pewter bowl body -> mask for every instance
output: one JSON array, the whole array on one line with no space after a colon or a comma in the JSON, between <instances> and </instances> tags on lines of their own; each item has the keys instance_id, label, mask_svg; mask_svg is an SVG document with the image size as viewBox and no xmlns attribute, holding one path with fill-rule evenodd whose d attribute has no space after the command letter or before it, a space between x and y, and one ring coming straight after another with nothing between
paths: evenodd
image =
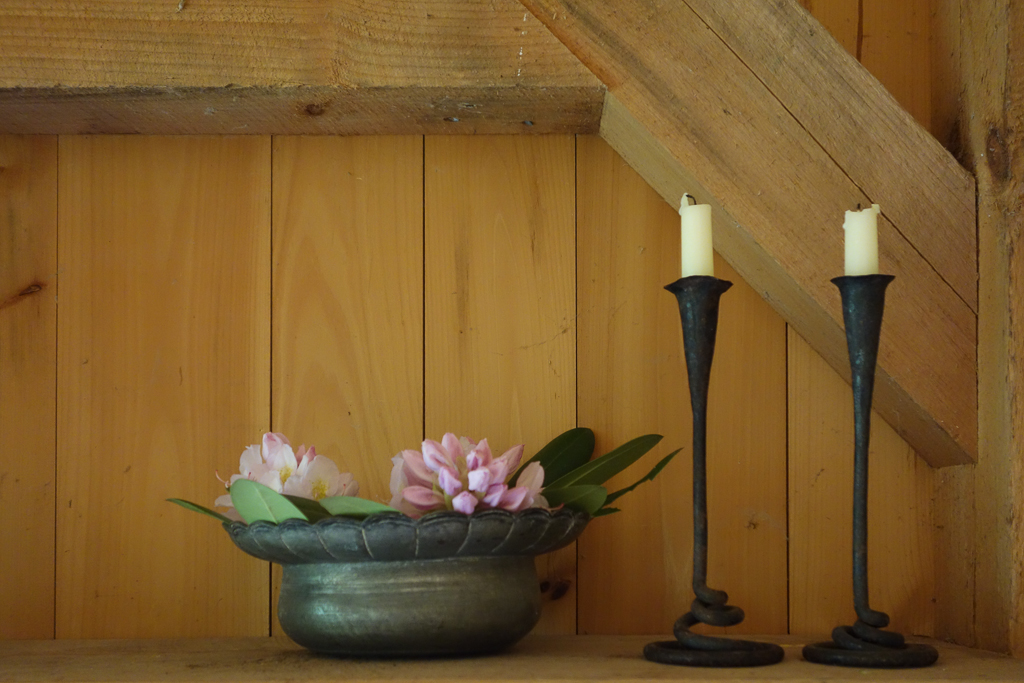
<instances>
[{"instance_id":1,"label":"pewter bowl body","mask_svg":"<svg viewBox=\"0 0 1024 683\"><path fill-rule=\"evenodd\" d=\"M469 516L455 512L434 512L416 520L397 513L385 513L358 520L336 517L312 523L291 519L276 525L264 522L224 524L235 544L248 554L284 565L278 613L283 630L296 642L314 651L346 656L433 656L493 652L506 648L527 634L539 620L541 603L533 557L566 546L578 537L590 519L587 514L568 510L529 509L518 513L490 509Z\"/></svg>"}]
</instances>

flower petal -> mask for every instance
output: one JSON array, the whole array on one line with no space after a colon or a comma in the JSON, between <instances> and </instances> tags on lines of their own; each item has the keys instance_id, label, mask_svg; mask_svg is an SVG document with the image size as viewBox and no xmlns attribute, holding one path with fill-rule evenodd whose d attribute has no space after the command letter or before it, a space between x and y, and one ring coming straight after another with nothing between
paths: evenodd
<instances>
[{"instance_id":1,"label":"flower petal","mask_svg":"<svg viewBox=\"0 0 1024 683\"><path fill-rule=\"evenodd\" d=\"M492 481L492 477L490 471L486 468L481 467L477 469L471 470L468 474L468 490L476 492L486 492Z\"/></svg>"},{"instance_id":2,"label":"flower petal","mask_svg":"<svg viewBox=\"0 0 1024 683\"><path fill-rule=\"evenodd\" d=\"M397 501L402 499L402 492L409 484L405 471L406 465L406 459L400 454L392 458L393 467L390 480L390 489L392 496L391 506L395 507Z\"/></svg>"},{"instance_id":3,"label":"flower petal","mask_svg":"<svg viewBox=\"0 0 1024 683\"><path fill-rule=\"evenodd\" d=\"M454 496L462 489L463 485L459 479L457 472L448 467L443 467L440 471L438 477L438 482L442 490L449 496Z\"/></svg>"},{"instance_id":4,"label":"flower petal","mask_svg":"<svg viewBox=\"0 0 1024 683\"><path fill-rule=\"evenodd\" d=\"M472 514L478 502L477 498L468 492L463 492L452 498L452 506L454 510L467 514Z\"/></svg>"},{"instance_id":5,"label":"flower petal","mask_svg":"<svg viewBox=\"0 0 1024 683\"><path fill-rule=\"evenodd\" d=\"M403 458L405 463L405 472L409 485L422 485L428 487L432 486L435 475L427 466L424 461L423 456L419 451L411 450L406 449L402 451L397 457Z\"/></svg>"},{"instance_id":6,"label":"flower petal","mask_svg":"<svg viewBox=\"0 0 1024 683\"><path fill-rule=\"evenodd\" d=\"M460 440L454 433L447 433L443 436L441 444L451 459L456 463L460 457L461 458L465 456Z\"/></svg>"},{"instance_id":7,"label":"flower petal","mask_svg":"<svg viewBox=\"0 0 1024 683\"><path fill-rule=\"evenodd\" d=\"M243 452L240 458L240 473L247 478L250 471L263 465L264 461L261 453L261 449L259 445L252 445L247 448Z\"/></svg>"},{"instance_id":8,"label":"flower petal","mask_svg":"<svg viewBox=\"0 0 1024 683\"><path fill-rule=\"evenodd\" d=\"M474 448L474 450L481 458L484 465L489 465L493 460L493 455L486 438L480 441Z\"/></svg>"},{"instance_id":9,"label":"flower petal","mask_svg":"<svg viewBox=\"0 0 1024 683\"><path fill-rule=\"evenodd\" d=\"M492 508L497 508L499 505L504 494L508 489L507 485L500 483L495 483L488 488L487 492L482 501L483 503Z\"/></svg>"},{"instance_id":10,"label":"flower petal","mask_svg":"<svg viewBox=\"0 0 1024 683\"><path fill-rule=\"evenodd\" d=\"M422 452L424 462L429 469L434 472L439 472L441 468L446 466L455 469L456 464L444 449L442 445L432 440L425 440L422 444Z\"/></svg>"},{"instance_id":11,"label":"flower petal","mask_svg":"<svg viewBox=\"0 0 1024 683\"><path fill-rule=\"evenodd\" d=\"M409 486L403 490L403 497L409 502L418 508L424 510L443 505L444 499L441 493L426 488L421 486Z\"/></svg>"},{"instance_id":12,"label":"flower petal","mask_svg":"<svg viewBox=\"0 0 1024 683\"><path fill-rule=\"evenodd\" d=\"M524 445L520 444L511 448L499 457L497 461L506 463L507 471L510 473L517 469L521 460L524 450Z\"/></svg>"},{"instance_id":13,"label":"flower petal","mask_svg":"<svg viewBox=\"0 0 1024 683\"><path fill-rule=\"evenodd\" d=\"M339 478L338 486L334 495L353 496L358 496L359 485L351 473L342 473Z\"/></svg>"},{"instance_id":14,"label":"flower petal","mask_svg":"<svg viewBox=\"0 0 1024 683\"><path fill-rule=\"evenodd\" d=\"M545 474L542 465L538 462L530 462L524 469L517 481L517 485L526 487L535 494L539 492L543 486Z\"/></svg>"},{"instance_id":15,"label":"flower petal","mask_svg":"<svg viewBox=\"0 0 1024 683\"><path fill-rule=\"evenodd\" d=\"M264 434L262 441L262 451L263 459L267 460L270 452L279 448L284 445L290 446L289 440L281 433L268 432Z\"/></svg>"},{"instance_id":16,"label":"flower petal","mask_svg":"<svg viewBox=\"0 0 1024 683\"><path fill-rule=\"evenodd\" d=\"M501 500L498 507L510 511L515 512L525 508L530 504L526 502L526 497L530 495L530 491L524 486L518 486L507 491L501 496ZM531 500L528 502L532 502L532 496L530 496Z\"/></svg>"}]
</instances>

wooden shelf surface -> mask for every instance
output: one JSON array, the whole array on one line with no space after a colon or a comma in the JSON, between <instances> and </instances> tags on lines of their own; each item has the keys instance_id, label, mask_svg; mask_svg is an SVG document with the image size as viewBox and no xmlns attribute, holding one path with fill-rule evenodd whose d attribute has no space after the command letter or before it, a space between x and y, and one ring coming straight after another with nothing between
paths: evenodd
<instances>
[{"instance_id":1,"label":"wooden shelf surface","mask_svg":"<svg viewBox=\"0 0 1024 683\"><path fill-rule=\"evenodd\" d=\"M282 638L250 638L187 640L85 640L0 642L0 681L13 683L59 681L63 683L133 682L254 682L288 681L293 683L380 681L532 681L605 681L614 682L678 680L697 681L873 681L1024 681L1024 662L1000 655L934 642L941 654L938 663L930 668L911 670L869 670L822 666L802 661L799 651L806 639L794 637L764 638L782 644L787 658L776 666L740 669L695 669L659 665L645 661L639 653L652 636L544 636L532 635L503 655L431 660L350 660L315 655Z\"/></svg>"}]
</instances>

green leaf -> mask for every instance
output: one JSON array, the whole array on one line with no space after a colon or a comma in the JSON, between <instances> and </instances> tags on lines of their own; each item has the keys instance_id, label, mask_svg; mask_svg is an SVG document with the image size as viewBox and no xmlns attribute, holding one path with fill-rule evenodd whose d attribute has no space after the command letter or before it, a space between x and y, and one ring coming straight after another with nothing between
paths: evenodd
<instances>
[{"instance_id":1,"label":"green leaf","mask_svg":"<svg viewBox=\"0 0 1024 683\"><path fill-rule=\"evenodd\" d=\"M284 494L284 497L298 508L310 522L314 522L320 519L330 517L331 513L323 507L323 505L315 500L303 497Z\"/></svg>"},{"instance_id":2,"label":"green leaf","mask_svg":"<svg viewBox=\"0 0 1024 683\"><path fill-rule=\"evenodd\" d=\"M544 470L546 485L552 482L587 463L592 455L595 445L595 439L593 431L587 428L573 428L556 437L535 454L528 462L523 464L509 482L509 488L514 487L521 473L530 462L539 462Z\"/></svg>"},{"instance_id":3,"label":"green leaf","mask_svg":"<svg viewBox=\"0 0 1024 683\"><path fill-rule=\"evenodd\" d=\"M599 485L604 483L612 477L627 468L655 446L663 437L654 433L638 437L572 471L548 485L553 488L563 488L580 485ZM547 498L547 489L544 494Z\"/></svg>"},{"instance_id":4,"label":"green leaf","mask_svg":"<svg viewBox=\"0 0 1024 683\"><path fill-rule=\"evenodd\" d=\"M400 512L394 508L374 501L352 496L333 496L321 500L320 504L332 515L338 516L363 517L383 512Z\"/></svg>"},{"instance_id":5,"label":"green leaf","mask_svg":"<svg viewBox=\"0 0 1024 683\"><path fill-rule=\"evenodd\" d=\"M207 515L225 523L231 523L233 520L218 512L192 502L181 499L173 498L165 500L181 506L192 511Z\"/></svg>"},{"instance_id":6,"label":"green leaf","mask_svg":"<svg viewBox=\"0 0 1024 683\"><path fill-rule=\"evenodd\" d=\"M263 485L247 479L238 479L230 487L229 491L235 508L246 523L251 524L257 521L266 521L274 523L279 523L287 519L309 520L297 506L282 495Z\"/></svg>"},{"instance_id":7,"label":"green leaf","mask_svg":"<svg viewBox=\"0 0 1024 683\"><path fill-rule=\"evenodd\" d=\"M623 495L632 491L641 484L647 481L652 481L682 449L680 448L668 455L656 464L648 474L630 486L609 494L605 504L609 504Z\"/></svg>"},{"instance_id":8,"label":"green leaf","mask_svg":"<svg viewBox=\"0 0 1024 683\"><path fill-rule=\"evenodd\" d=\"M598 517L616 513L622 511L618 508L606 507L602 507L601 509L591 515L594 517Z\"/></svg>"},{"instance_id":9,"label":"green leaf","mask_svg":"<svg viewBox=\"0 0 1024 683\"><path fill-rule=\"evenodd\" d=\"M592 515L598 512L604 504L608 493L604 486L592 485L580 485L554 489L545 489L542 494L552 507L562 504L570 508L584 511Z\"/></svg>"}]
</instances>

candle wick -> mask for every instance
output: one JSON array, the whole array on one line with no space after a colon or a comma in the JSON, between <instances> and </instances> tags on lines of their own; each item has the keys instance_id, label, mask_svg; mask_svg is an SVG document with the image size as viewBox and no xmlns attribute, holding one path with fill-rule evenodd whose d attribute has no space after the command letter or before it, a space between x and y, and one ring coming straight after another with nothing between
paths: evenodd
<instances>
[{"instance_id":1,"label":"candle wick","mask_svg":"<svg viewBox=\"0 0 1024 683\"><path fill-rule=\"evenodd\" d=\"M859 202L858 202L856 207L857 211L860 211L862 208L862 204Z\"/></svg>"},{"instance_id":2,"label":"candle wick","mask_svg":"<svg viewBox=\"0 0 1024 683\"><path fill-rule=\"evenodd\" d=\"M696 205L697 201L693 196L688 193L683 193L683 203L689 206ZM692 204L690 203L692 199Z\"/></svg>"}]
</instances>

